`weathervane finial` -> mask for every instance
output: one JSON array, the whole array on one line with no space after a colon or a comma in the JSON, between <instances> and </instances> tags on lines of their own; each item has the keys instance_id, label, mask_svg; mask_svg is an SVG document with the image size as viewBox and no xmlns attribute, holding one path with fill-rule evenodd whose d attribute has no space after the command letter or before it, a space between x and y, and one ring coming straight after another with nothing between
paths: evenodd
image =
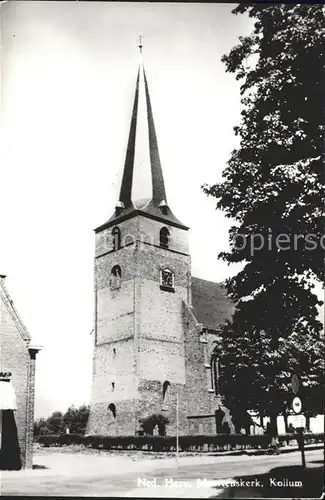
<instances>
[{"instance_id":1,"label":"weathervane finial","mask_svg":"<svg viewBox=\"0 0 325 500\"><path fill-rule=\"evenodd\" d=\"M138 42L138 46L140 50L140 55L142 52L142 48L143 46L142 41L142 37L140 34Z\"/></svg>"}]
</instances>

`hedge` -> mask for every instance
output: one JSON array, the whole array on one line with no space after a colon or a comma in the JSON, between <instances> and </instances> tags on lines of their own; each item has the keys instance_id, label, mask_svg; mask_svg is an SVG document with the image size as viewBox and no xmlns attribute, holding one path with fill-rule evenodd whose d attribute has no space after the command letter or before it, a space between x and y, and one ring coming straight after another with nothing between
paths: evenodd
<instances>
[{"instance_id":1,"label":"hedge","mask_svg":"<svg viewBox=\"0 0 325 500\"><path fill-rule=\"evenodd\" d=\"M113 450L139 450L161 452L172 451L176 451L176 436L84 436L76 434L62 434L60 435L43 435L38 438L38 443L46 447L79 444L96 449ZM191 435L179 437L179 447L180 451L194 452L201 451L211 452L216 451L224 451L238 449L264 449L268 447L269 443L269 438L265 435L220 434L216 435ZM309 433L304 435L305 443L324 442L324 434L313 434ZM297 435L293 434L287 434L279 437L279 445L283 446L293 441L297 442Z\"/></svg>"},{"instance_id":2,"label":"hedge","mask_svg":"<svg viewBox=\"0 0 325 500\"><path fill-rule=\"evenodd\" d=\"M62 434L58 435L40 435L36 441L44 446L48 447L49 446L57 446L77 444L84 444L84 437L83 435L75 434Z\"/></svg>"}]
</instances>

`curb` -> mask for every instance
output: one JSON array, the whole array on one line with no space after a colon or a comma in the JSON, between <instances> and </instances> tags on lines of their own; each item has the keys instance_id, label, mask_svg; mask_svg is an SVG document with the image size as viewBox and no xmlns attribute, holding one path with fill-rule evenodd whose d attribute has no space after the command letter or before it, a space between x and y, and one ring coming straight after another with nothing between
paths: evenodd
<instances>
[{"instance_id":1,"label":"curb","mask_svg":"<svg viewBox=\"0 0 325 500\"><path fill-rule=\"evenodd\" d=\"M262 455L277 454L273 449L261 449L259 450L240 450L225 452L217 452L210 455L213 456L220 456L224 455L231 456L240 456L244 455L255 456ZM300 447L295 446L294 447L281 449L281 446L279 449L279 455L293 452L300 451ZM311 450L311 451L319 449L323 449L324 445L321 443L313 445L305 445L305 451Z\"/></svg>"}]
</instances>

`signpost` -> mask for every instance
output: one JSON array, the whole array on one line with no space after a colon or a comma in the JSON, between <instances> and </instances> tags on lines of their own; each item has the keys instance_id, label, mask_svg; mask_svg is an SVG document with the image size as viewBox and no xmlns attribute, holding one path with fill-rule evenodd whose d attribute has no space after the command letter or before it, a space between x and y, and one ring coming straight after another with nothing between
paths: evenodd
<instances>
[{"instance_id":1,"label":"signpost","mask_svg":"<svg viewBox=\"0 0 325 500\"><path fill-rule=\"evenodd\" d=\"M295 414L300 414L300 413L302 409L302 403L300 398L299 397L295 397L293 400L292 404L292 408Z\"/></svg>"},{"instance_id":2,"label":"signpost","mask_svg":"<svg viewBox=\"0 0 325 500\"><path fill-rule=\"evenodd\" d=\"M176 459L177 465L179 462L179 403L178 392L176 395Z\"/></svg>"},{"instance_id":3,"label":"signpost","mask_svg":"<svg viewBox=\"0 0 325 500\"><path fill-rule=\"evenodd\" d=\"M291 382L292 388L292 392L296 395L298 393L300 384L298 376L295 374L293 374L292 377Z\"/></svg>"},{"instance_id":4,"label":"signpost","mask_svg":"<svg viewBox=\"0 0 325 500\"><path fill-rule=\"evenodd\" d=\"M292 391L295 396L292 402L292 409L295 414L294 419L293 426L297 429L298 439L298 444L301 451L302 463L302 467L305 468L306 466L304 446L304 436L303 432L305 425L305 417L301 414L302 408L302 403L301 399L297 395L299 391L300 385L300 381L297 375L293 374L291 379L291 383Z\"/></svg>"}]
</instances>

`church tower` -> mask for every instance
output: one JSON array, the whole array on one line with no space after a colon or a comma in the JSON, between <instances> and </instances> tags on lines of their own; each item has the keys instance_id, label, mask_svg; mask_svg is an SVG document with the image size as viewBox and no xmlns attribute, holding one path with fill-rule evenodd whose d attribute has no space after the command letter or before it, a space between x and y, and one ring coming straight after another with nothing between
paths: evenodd
<instances>
[{"instance_id":1,"label":"church tower","mask_svg":"<svg viewBox=\"0 0 325 500\"><path fill-rule=\"evenodd\" d=\"M178 395L180 429L185 433L187 429L187 400L185 386L185 350L183 304L190 303L191 275L188 241L188 228L174 216L168 203L160 159L147 78L141 59L137 75L134 101L120 193L114 212L108 221L95 230L96 245L95 252L95 324L91 407L87 433L105 435L133 435L141 429L140 420L154 414L164 415L169 419L168 434L175 433L176 394Z\"/></svg>"}]
</instances>

